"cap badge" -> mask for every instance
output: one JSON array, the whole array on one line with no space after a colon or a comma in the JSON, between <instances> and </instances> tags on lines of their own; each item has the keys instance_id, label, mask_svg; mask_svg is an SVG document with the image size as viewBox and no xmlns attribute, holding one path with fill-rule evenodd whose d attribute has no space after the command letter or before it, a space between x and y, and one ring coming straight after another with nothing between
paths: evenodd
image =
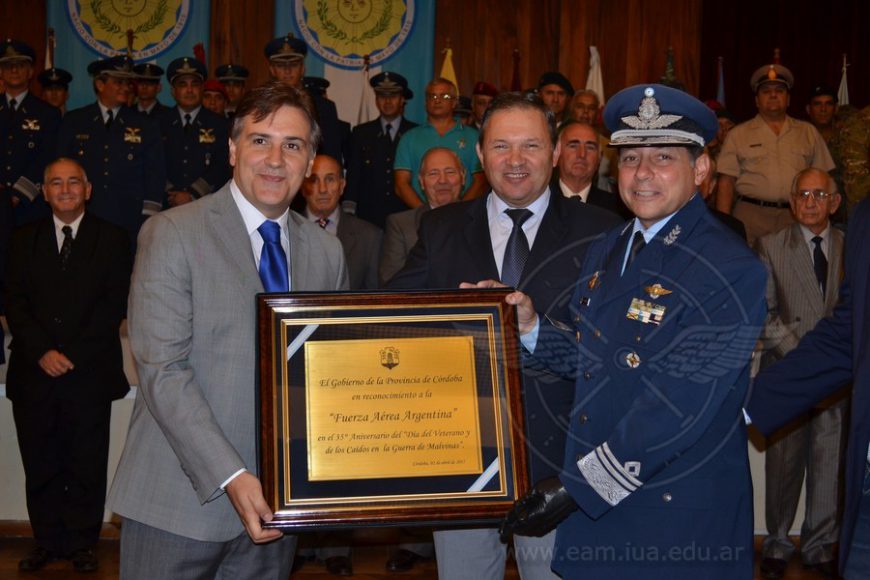
<instances>
[{"instance_id":1,"label":"cap badge","mask_svg":"<svg viewBox=\"0 0 870 580\"><path fill-rule=\"evenodd\" d=\"M621 119L625 124L634 129L654 129L665 128L682 119L682 116L668 114L662 115L657 101L654 97L655 92L652 87L647 87L644 92L645 97L643 98L639 107L637 115L622 117Z\"/></svg>"}]
</instances>

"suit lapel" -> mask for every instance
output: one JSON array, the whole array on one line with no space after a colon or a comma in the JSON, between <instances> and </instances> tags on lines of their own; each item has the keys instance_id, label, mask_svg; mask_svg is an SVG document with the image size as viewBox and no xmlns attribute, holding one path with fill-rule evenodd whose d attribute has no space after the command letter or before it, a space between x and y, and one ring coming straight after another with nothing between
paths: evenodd
<instances>
[{"instance_id":1,"label":"suit lapel","mask_svg":"<svg viewBox=\"0 0 870 580\"><path fill-rule=\"evenodd\" d=\"M305 218L297 213L291 210L288 216L288 227L290 242L291 264L290 274L292 291L301 291L313 289L306 286L307 278L302 273L316 270L310 262L311 258L311 248L309 239L305 236L302 227L305 222Z\"/></svg>"},{"instance_id":2,"label":"suit lapel","mask_svg":"<svg viewBox=\"0 0 870 580\"><path fill-rule=\"evenodd\" d=\"M46 256L46 265L50 266L50 271L60 274L60 262L57 237L55 230L53 218L50 217L43 220L39 226L37 238L35 244L35 256Z\"/></svg>"},{"instance_id":3,"label":"suit lapel","mask_svg":"<svg viewBox=\"0 0 870 580\"><path fill-rule=\"evenodd\" d=\"M68 271L81 272L90 259L95 250L98 239L98 228L96 224L86 211L84 215L73 242Z\"/></svg>"},{"instance_id":4,"label":"suit lapel","mask_svg":"<svg viewBox=\"0 0 870 580\"><path fill-rule=\"evenodd\" d=\"M826 285L825 308L826 312L833 308L837 303L839 296L839 287L842 281L844 269L843 266L843 238L841 233L834 228L831 228L831 233L830 254L828 261L829 265Z\"/></svg>"},{"instance_id":5,"label":"suit lapel","mask_svg":"<svg viewBox=\"0 0 870 580\"><path fill-rule=\"evenodd\" d=\"M264 291L256 266L251 249L251 243L245 227L244 221L233 199L228 184L224 187L214 194L216 202L211 209L212 217L209 221L212 232L212 236L223 249L232 262L234 271L240 274L230 277L238 281L246 297Z\"/></svg>"},{"instance_id":6,"label":"suit lapel","mask_svg":"<svg viewBox=\"0 0 870 580\"><path fill-rule=\"evenodd\" d=\"M560 192L556 193L550 188L550 200L539 227L527 261L522 273L519 284L524 287L528 282L527 278L533 275L536 265L546 262L551 253L560 248L562 240L568 229L565 223L565 218L562 204L569 200L562 198Z\"/></svg>"},{"instance_id":7,"label":"suit lapel","mask_svg":"<svg viewBox=\"0 0 870 580\"><path fill-rule=\"evenodd\" d=\"M467 211L468 221L465 227L464 234L469 252L475 264L473 271L480 272L480 280L490 279L499 280L499 271L494 259L486 209L487 195L472 201Z\"/></svg>"},{"instance_id":8,"label":"suit lapel","mask_svg":"<svg viewBox=\"0 0 870 580\"><path fill-rule=\"evenodd\" d=\"M337 225L337 235L345 251L346 255L351 255L356 245L357 241L356 233L349 219L345 219L345 215L341 215Z\"/></svg>"}]
</instances>

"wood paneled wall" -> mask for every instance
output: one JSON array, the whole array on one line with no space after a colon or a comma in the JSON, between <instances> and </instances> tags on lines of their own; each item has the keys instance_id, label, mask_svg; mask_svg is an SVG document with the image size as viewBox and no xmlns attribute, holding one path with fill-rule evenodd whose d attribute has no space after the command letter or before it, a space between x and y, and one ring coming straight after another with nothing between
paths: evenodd
<instances>
[{"instance_id":1,"label":"wood paneled wall","mask_svg":"<svg viewBox=\"0 0 870 580\"><path fill-rule=\"evenodd\" d=\"M701 18L701 0L519 0L512 2L493 0L438 0L436 20L436 71L440 70L442 59L441 52L448 43L454 52L454 62L461 90L467 93L476 80L487 80L504 89L510 86L513 68L512 51L519 48L521 55L520 72L522 87L535 87L542 72L558 69L569 78L576 89L585 86L589 63L589 45L597 46L602 58L602 70L606 94L610 95L627 85L658 80L664 73L668 46L674 48L676 75L691 92L698 90Z\"/></svg>"},{"instance_id":2,"label":"wood paneled wall","mask_svg":"<svg viewBox=\"0 0 870 580\"><path fill-rule=\"evenodd\" d=\"M209 66L211 75L218 64L233 63L242 64L248 68L251 74L247 86L255 86L269 79L268 67L264 54L264 45L275 36L273 29L274 0L211 0L211 41L209 47Z\"/></svg>"}]
</instances>

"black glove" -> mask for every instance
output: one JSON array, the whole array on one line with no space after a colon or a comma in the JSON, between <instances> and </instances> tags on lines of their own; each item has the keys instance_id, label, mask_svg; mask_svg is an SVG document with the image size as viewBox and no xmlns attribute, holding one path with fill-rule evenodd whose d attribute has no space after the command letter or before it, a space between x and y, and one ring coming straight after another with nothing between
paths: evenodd
<instances>
[{"instance_id":1,"label":"black glove","mask_svg":"<svg viewBox=\"0 0 870 580\"><path fill-rule=\"evenodd\" d=\"M533 488L517 501L505 517L500 526L499 530L500 540L506 544L510 536L515 533L530 536L543 536L558 525L563 520L579 507L557 477L550 477L536 483Z\"/></svg>"}]
</instances>

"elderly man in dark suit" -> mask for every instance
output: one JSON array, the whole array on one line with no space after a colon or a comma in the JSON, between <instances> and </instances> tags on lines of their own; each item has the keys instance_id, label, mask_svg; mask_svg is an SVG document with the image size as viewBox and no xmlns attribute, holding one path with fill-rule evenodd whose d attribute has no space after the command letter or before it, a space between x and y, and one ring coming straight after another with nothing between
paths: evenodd
<instances>
[{"instance_id":1,"label":"elderly man in dark suit","mask_svg":"<svg viewBox=\"0 0 870 580\"><path fill-rule=\"evenodd\" d=\"M122 398L130 389L123 371L119 326L125 315L131 260L129 244L125 231L84 211L92 189L80 164L62 157L45 168L43 191L53 217L25 226L16 232L11 247L7 284L7 317L13 337L7 382L26 478L26 497L36 548L18 564L21 571L36 571L54 558L70 558L77 572L96 571L98 562L93 550L98 540L104 508L112 399Z\"/></svg>"},{"instance_id":2,"label":"elderly man in dark suit","mask_svg":"<svg viewBox=\"0 0 870 580\"><path fill-rule=\"evenodd\" d=\"M457 154L449 148L436 147L427 151L423 158L418 178L428 202L415 208L387 216L386 227L379 268L379 282L383 286L403 267L412 248L417 242L420 223L423 215L427 211L459 200L465 180L466 170Z\"/></svg>"},{"instance_id":3,"label":"elderly man in dark suit","mask_svg":"<svg viewBox=\"0 0 870 580\"><path fill-rule=\"evenodd\" d=\"M569 201L548 187L552 170L559 156L554 117L538 96L504 92L494 99L485 116L477 150L493 192L472 201L451 204L425 213L421 222L418 239L403 269L390 281L389 289L443 289L490 279L523 289L537 299L548 313L557 318L567 316L566 290L576 278L588 241L619 222L616 217L599 208ZM563 458L572 394L571 384L548 373L524 372L524 400L531 472L533 479L556 474ZM499 541L496 528L436 531L435 542L440 578L504 578L505 548ZM541 539L520 536L516 540L516 558L523 578L554 578L549 568L554 534Z\"/></svg>"},{"instance_id":4,"label":"elderly man in dark suit","mask_svg":"<svg viewBox=\"0 0 870 580\"><path fill-rule=\"evenodd\" d=\"M601 189L596 184L602 154L599 135L592 126L569 119L559 127L559 139L561 150L558 165L550 184L552 190L559 192L566 197L601 207L617 214L624 219L629 219L634 216L626 207L618 195Z\"/></svg>"},{"instance_id":5,"label":"elderly man in dark suit","mask_svg":"<svg viewBox=\"0 0 870 580\"><path fill-rule=\"evenodd\" d=\"M264 292L347 290L347 276L341 244L332 236L288 208L311 168L321 133L303 91L274 81L248 92L239 105L229 145L234 177L222 189L197 201L157 214L143 225L131 290L129 323L131 347L141 381L124 450L109 496L108 507L124 518L121 539L121 576L130 579L177 578L183 577L288 578L296 539L261 525L273 517L257 476L255 391L256 359L255 294Z\"/></svg>"},{"instance_id":6,"label":"elderly man in dark suit","mask_svg":"<svg viewBox=\"0 0 870 580\"><path fill-rule=\"evenodd\" d=\"M845 500L839 547L839 568L847 580L866 578L870 563L870 455L870 420L870 328L870 200L865 200L856 207L851 219L845 247L845 277L840 289L839 301L831 316L823 319L782 360L758 373L747 410L755 425L764 433L769 433L790 420L807 412L823 399L849 383L853 382L848 441L846 453Z\"/></svg>"},{"instance_id":7,"label":"elderly man in dark suit","mask_svg":"<svg viewBox=\"0 0 870 580\"><path fill-rule=\"evenodd\" d=\"M302 193L306 203L305 214L308 219L314 222L329 233L337 236L342 245L345 254L351 290L375 289L378 287L377 269L381 249L382 231L371 223L340 211L339 203L346 184L340 163L335 159L326 155L316 155L310 176L303 182Z\"/></svg>"},{"instance_id":8,"label":"elderly man in dark suit","mask_svg":"<svg viewBox=\"0 0 870 580\"><path fill-rule=\"evenodd\" d=\"M765 457L765 514L768 531L762 550L761 574L767 579L782 578L795 548L789 537L806 471L806 511L801 531L800 554L805 567L817 569L829 577L835 577L835 546L839 529L839 491L841 487L841 461L847 399L843 394L819 406L769 439ZM831 314L838 300L838 285L842 274L843 234L831 225L830 216L836 212L841 200L833 178L822 170L808 167L797 174L791 197L791 208L796 223L778 232L758 238L758 253L770 272L767 289L768 318L762 338L766 349L762 361L762 369L783 358L820 319Z\"/></svg>"}]
</instances>

